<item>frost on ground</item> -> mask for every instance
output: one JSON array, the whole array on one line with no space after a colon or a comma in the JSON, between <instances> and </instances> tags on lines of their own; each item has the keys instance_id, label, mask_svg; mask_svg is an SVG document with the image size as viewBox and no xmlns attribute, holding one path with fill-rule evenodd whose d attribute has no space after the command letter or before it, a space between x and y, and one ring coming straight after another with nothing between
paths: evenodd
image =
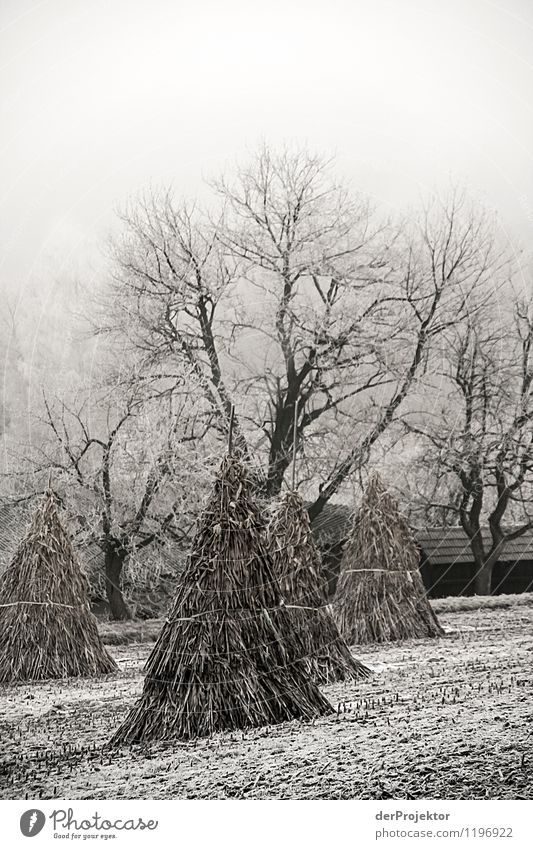
<instances>
[{"instance_id":1,"label":"frost on ground","mask_svg":"<svg viewBox=\"0 0 533 849\"><path fill-rule=\"evenodd\" d=\"M204 798L314 799L377 798L508 798L531 799L533 795L533 605L443 613L439 617L447 632L445 638L358 649L356 655L374 670L373 678L362 683L324 688L338 713L310 724L291 723L189 743L162 744L111 751L104 745L142 688L142 667L151 644L114 646L112 651L120 666L120 674L94 681L77 680L0 688L0 796L5 799Z\"/></svg>"}]
</instances>

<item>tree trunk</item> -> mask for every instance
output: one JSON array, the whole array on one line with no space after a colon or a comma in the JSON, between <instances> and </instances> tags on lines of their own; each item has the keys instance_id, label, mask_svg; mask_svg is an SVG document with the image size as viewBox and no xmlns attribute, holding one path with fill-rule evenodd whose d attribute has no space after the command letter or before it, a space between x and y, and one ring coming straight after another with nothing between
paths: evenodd
<instances>
[{"instance_id":1,"label":"tree trunk","mask_svg":"<svg viewBox=\"0 0 533 849\"><path fill-rule=\"evenodd\" d=\"M132 616L128 606L123 596L121 588L121 576L123 568L127 555L125 551L115 548L111 548L106 551L105 558L105 576L106 592L110 608L111 618L114 620L130 620Z\"/></svg>"},{"instance_id":2,"label":"tree trunk","mask_svg":"<svg viewBox=\"0 0 533 849\"><path fill-rule=\"evenodd\" d=\"M493 569L499 559L502 549L504 541L500 535L499 540L494 543L488 555L476 564L475 589L477 595L490 595L492 586L492 577Z\"/></svg>"},{"instance_id":3,"label":"tree trunk","mask_svg":"<svg viewBox=\"0 0 533 849\"><path fill-rule=\"evenodd\" d=\"M498 558L499 548L492 547L488 554L484 545L482 531L479 521L482 504L482 498L478 491L469 515L462 515L461 524L469 539L470 546L474 561L474 590L477 595L487 596L491 594L492 569Z\"/></svg>"},{"instance_id":4,"label":"tree trunk","mask_svg":"<svg viewBox=\"0 0 533 849\"><path fill-rule=\"evenodd\" d=\"M476 573L474 583L475 591L477 595L487 596L491 594L492 574L494 563L491 559L487 559L479 568L476 563Z\"/></svg>"},{"instance_id":5,"label":"tree trunk","mask_svg":"<svg viewBox=\"0 0 533 849\"><path fill-rule=\"evenodd\" d=\"M266 496L269 498L277 498L282 490L285 473L289 465L284 457L279 455L270 461L266 484Z\"/></svg>"}]
</instances>

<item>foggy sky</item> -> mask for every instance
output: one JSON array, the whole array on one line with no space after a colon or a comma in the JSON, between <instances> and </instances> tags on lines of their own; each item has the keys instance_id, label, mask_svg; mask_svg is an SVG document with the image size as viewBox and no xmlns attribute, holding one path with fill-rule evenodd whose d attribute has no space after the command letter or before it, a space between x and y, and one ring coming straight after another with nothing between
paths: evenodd
<instances>
[{"instance_id":1,"label":"foggy sky","mask_svg":"<svg viewBox=\"0 0 533 849\"><path fill-rule=\"evenodd\" d=\"M281 2L190 0L2 0L0 7L1 120L0 197L1 253L0 288L23 290L46 273L89 272L91 261L113 219L113 207L149 184L172 183L177 193L190 197L202 191L201 182L241 159L260 142L300 142L317 151L338 156L338 172L391 209L416 201L420 194L451 179L466 182L501 214L502 226L530 251L533 225L532 158L533 4L527 0L438 0L288 0Z\"/></svg>"}]
</instances>

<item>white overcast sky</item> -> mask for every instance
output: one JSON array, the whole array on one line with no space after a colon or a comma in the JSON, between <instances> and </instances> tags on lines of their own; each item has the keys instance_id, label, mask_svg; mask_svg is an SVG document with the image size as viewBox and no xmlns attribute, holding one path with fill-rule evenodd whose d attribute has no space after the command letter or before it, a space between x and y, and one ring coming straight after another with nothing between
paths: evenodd
<instances>
[{"instance_id":1,"label":"white overcast sky","mask_svg":"<svg viewBox=\"0 0 533 849\"><path fill-rule=\"evenodd\" d=\"M304 0L218 0L0 0L1 130L0 185L0 286L23 288L49 268L59 272L91 254L111 224L115 206L150 183L172 183L179 194L196 195L204 178L215 175L262 141L306 143L312 150L338 155L338 172L386 205L398 207L417 199L420 193L453 179L466 182L501 212L502 225L530 251L533 226L533 58L533 3L529 0Z\"/></svg>"}]
</instances>

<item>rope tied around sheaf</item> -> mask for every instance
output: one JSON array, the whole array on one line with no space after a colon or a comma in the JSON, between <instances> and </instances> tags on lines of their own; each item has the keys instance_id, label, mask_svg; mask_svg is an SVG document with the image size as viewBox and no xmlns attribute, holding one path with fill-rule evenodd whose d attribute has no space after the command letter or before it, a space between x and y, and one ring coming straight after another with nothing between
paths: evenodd
<instances>
[{"instance_id":1,"label":"rope tied around sheaf","mask_svg":"<svg viewBox=\"0 0 533 849\"><path fill-rule=\"evenodd\" d=\"M165 618L165 624L172 624L176 622L185 622L194 621L200 617L213 614L221 613L225 612L221 609L210 611L203 611L188 617L181 617Z\"/></svg>"},{"instance_id":2,"label":"rope tied around sheaf","mask_svg":"<svg viewBox=\"0 0 533 849\"><path fill-rule=\"evenodd\" d=\"M45 606L49 605L62 607L72 609L77 609L81 607L85 607L85 604L72 605L61 603L49 601L42 602L40 601L28 601L23 600L19 601L0 604L0 608L13 607L19 605L26 605Z\"/></svg>"},{"instance_id":3,"label":"rope tied around sheaf","mask_svg":"<svg viewBox=\"0 0 533 849\"><path fill-rule=\"evenodd\" d=\"M409 574L411 577L415 570L409 569L398 570L396 569L378 569L362 568L360 569L346 569L342 570L341 574L351 573L370 572L382 572L390 574Z\"/></svg>"},{"instance_id":4,"label":"rope tied around sheaf","mask_svg":"<svg viewBox=\"0 0 533 849\"><path fill-rule=\"evenodd\" d=\"M288 604L282 601L279 606L272 608L261 608L256 611L253 610L249 611L240 607L235 612L255 612L259 615L265 612L269 613L284 608L299 609L311 611L315 611L328 608L328 604L313 607L300 605ZM221 613L226 617L230 616L231 610L218 609L210 611L203 611L188 617L165 618L165 624L172 624L178 622L189 622L194 621L201 617L211 617L215 614Z\"/></svg>"}]
</instances>

